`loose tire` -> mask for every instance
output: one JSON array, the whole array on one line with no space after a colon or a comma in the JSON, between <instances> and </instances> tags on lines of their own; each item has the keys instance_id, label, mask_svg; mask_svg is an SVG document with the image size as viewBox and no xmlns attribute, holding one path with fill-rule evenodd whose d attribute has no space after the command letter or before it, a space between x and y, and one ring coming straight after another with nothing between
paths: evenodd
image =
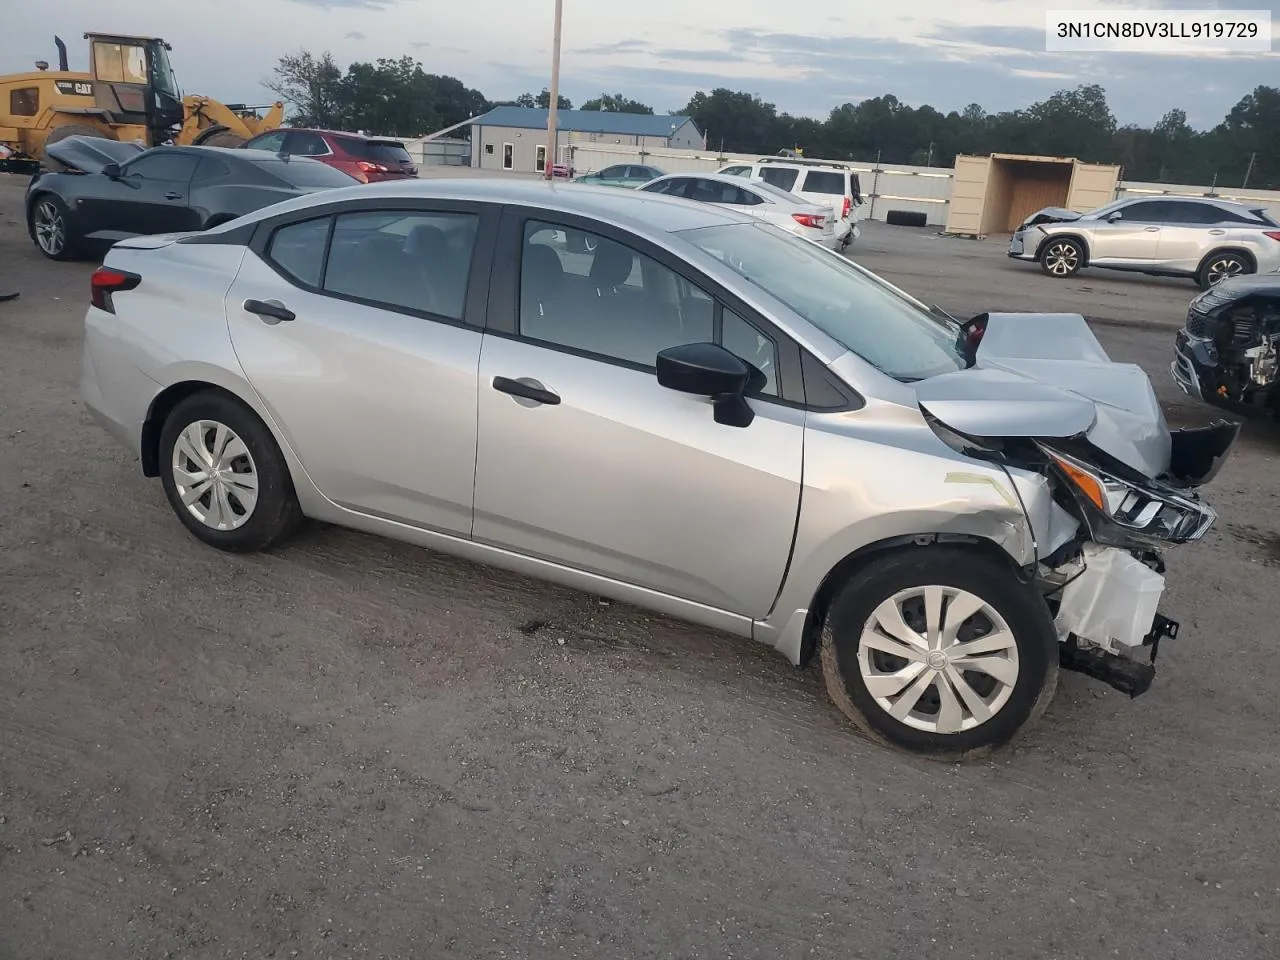
<instances>
[{"instance_id":1,"label":"loose tire","mask_svg":"<svg viewBox=\"0 0 1280 960\"><path fill-rule=\"evenodd\" d=\"M976 551L950 547L928 546L902 550L872 561L853 574L834 597L823 629L821 656L826 687L834 702L861 730L883 744L934 759L954 761L976 757L1007 743L1046 709L1058 686L1058 640L1044 600L1032 587L1019 581L1008 566Z\"/></svg>"},{"instance_id":2,"label":"loose tire","mask_svg":"<svg viewBox=\"0 0 1280 960\"><path fill-rule=\"evenodd\" d=\"M64 261L76 259L81 255L81 241L74 231L67 207L58 196L45 192L37 195L30 204L28 215L29 234L43 255L55 261Z\"/></svg>"},{"instance_id":3,"label":"loose tire","mask_svg":"<svg viewBox=\"0 0 1280 960\"><path fill-rule=\"evenodd\" d=\"M1200 289L1205 290L1231 277L1253 273L1254 267L1251 261L1243 255L1233 252L1214 253L1205 259L1197 273L1196 280Z\"/></svg>"},{"instance_id":4,"label":"loose tire","mask_svg":"<svg viewBox=\"0 0 1280 960\"><path fill-rule=\"evenodd\" d=\"M172 508L189 531L206 544L229 552L263 551L281 542L296 530L302 517L286 462L276 442L258 416L235 399L216 391L205 391L182 400L167 417L161 433L159 459L162 482Z\"/></svg>"},{"instance_id":5,"label":"loose tire","mask_svg":"<svg viewBox=\"0 0 1280 960\"><path fill-rule=\"evenodd\" d=\"M1067 278L1077 274L1084 262L1085 256L1084 250L1078 241L1068 238L1050 239L1043 247L1040 258L1042 269L1046 274L1058 278Z\"/></svg>"}]
</instances>

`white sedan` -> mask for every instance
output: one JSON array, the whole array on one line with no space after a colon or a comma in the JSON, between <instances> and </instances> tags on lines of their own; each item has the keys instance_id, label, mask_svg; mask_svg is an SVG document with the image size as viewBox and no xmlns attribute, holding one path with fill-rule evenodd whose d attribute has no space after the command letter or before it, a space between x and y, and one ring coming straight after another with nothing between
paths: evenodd
<instances>
[{"instance_id":1,"label":"white sedan","mask_svg":"<svg viewBox=\"0 0 1280 960\"><path fill-rule=\"evenodd\" d=\"M659 177L645 184L640 190L722 206L765 220L792 233L831 248L837 246L832 213L828 207L817 205L760 180L745 181L740 177L716 174L676 174Z\"/></svg>"}]
</instances>

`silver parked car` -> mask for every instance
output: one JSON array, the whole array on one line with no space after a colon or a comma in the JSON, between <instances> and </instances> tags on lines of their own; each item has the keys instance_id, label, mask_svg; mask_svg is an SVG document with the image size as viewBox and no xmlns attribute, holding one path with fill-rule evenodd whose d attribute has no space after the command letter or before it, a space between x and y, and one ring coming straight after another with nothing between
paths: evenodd
<instances>
[{"instance_id":1,"label":"silver parked car","mask_svg":"<svg viewBox=\"0 0 1280 960\"><path fill-rule=\"evenodd\" d=\"M787 231L826 246L834 247L838 245L834 229L834 218L828 206L814 204L762 181L748 181L739 177L711 174L682 174L660 177L640 187L640 191L682 198L727 207L773 224Z\"/></svg>"},{"instance_id":2,"label":"silver parked car","mask_svg":"<svg viewBox=\"0 0 1280 960\"><path fill-rule=\"evenodd\" d=\"M766 643L800 665L818 653L833 700L863 729L891 745L937 757L967 757L1005 742L1048 705L1062 664L1137 695L1151 683L1153 666L1136 655L1175 631L1157 609L1164 583L1161 548L1203 537L1215 515L1192 490L1213 475L1235 438L1235 425L1171 433L1142 371L1110 362L1079 315L984 315L962 325L822 247L739 213L642 192L465 178L359 186L286 202L204 233L120 241L93 277L81 384L86 405L160 483L178 519L201 541L224 550L260 550L280 543L307 517L369 531L603 594Z\"/></svg>"},{"instance_id":3,"label":"silver parked car","mask_svg":"<svg viewBox=\"0 0 1280 960\"><path fill-rule=\"evenodd\" d=\"M1039 262L1047 274L1061 278L1073 276L1084 267L1096 267L1194 279L1204 289L1233 275L1280 272L1280 224L1263 209L1215 198L1124 198L1084 214L1058 208L1046 208L1030 216L1011 237L1008 255L1016 259Z\"/></svg>"}]
</instances>

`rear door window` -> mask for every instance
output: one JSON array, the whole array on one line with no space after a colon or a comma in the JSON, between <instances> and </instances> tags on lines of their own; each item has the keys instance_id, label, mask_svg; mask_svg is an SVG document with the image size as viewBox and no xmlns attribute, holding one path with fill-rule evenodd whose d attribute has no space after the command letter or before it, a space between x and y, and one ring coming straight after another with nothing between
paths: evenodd
<instances>
[{"instance_id":1,"label":"rear door window","mask_svg":"<svg viewBox=\"0 0 1280 960\"><path fill-rule=\"evenodd\" d=\"M846 174L836 172L810 170L806 175L803 188L804 192L838 196L846 195Z\"/></svg>"},{"instance_id":2,"label":"rear door window","mask_svg":"<svg viewBox=\"0 0 1280 960\"><path fill-rule=\"evenodd\" d=\"M324 156L332 152L323 137L318 134L307 132L296 132L289 135L287 142L286 152L291 155L304 156Z\"/></svg>"},{"instance_id":3,"label":"rear door window","mask_svg":"<svg viewBox=\"0 0 1280 960\"><path fill-rule=\"evenodd\" d=\"M475 214L415 211L380 211L339 215L336 220L323 281L325 291L388 307L460 321L463 317L467 286L479 219Z\"/></svg>"},{"instance_id":4,"label":"rear door window","mask_svg":"<svg viewBox=\"0 0 1280 960\"><path fill-rule=\"evenodd\" d=\"M275 131L249 141L245 146L246 148L274 153L282 152L287 133L286 131Z\"/></svg>"},{"instance_id":5,"label":"rear door window","mask_svg":"<svg viewBox=\"0 0 1280 960\"><path fill-rule=\"evenodd\" d=\"M785 191L790 191L795 184L798 176L798 171L793 168L784 168L765 166L760 168L760 178L765 182Z\"/></svg>"}]
</instances>

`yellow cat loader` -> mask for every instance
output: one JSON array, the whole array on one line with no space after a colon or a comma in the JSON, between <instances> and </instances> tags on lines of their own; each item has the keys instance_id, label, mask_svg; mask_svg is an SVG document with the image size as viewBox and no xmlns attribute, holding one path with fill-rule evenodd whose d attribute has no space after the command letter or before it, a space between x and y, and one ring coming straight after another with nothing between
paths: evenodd
<instances>
[{"instance_id":1,"label":"yellow cat loader","mask_svg":"<svg viewBox=\"0 0 1280 960\"><path fill-rule=\"evenodd\" d=\"M279 127L283 119L283 104L279 102L262 107L220 103L207 97L181 94L168 56L171 46L159 38L86 32L90 54L90 73L71 72L68 68L66 45L55 36L60 68L53 72L46 61L36 61L36 71L0 76L0 165L9 170L29 169L43 158L45 145L76 135L137 142L150 146L166 143L235 147L258 134Z\"/></svg>"}]
</instances>

